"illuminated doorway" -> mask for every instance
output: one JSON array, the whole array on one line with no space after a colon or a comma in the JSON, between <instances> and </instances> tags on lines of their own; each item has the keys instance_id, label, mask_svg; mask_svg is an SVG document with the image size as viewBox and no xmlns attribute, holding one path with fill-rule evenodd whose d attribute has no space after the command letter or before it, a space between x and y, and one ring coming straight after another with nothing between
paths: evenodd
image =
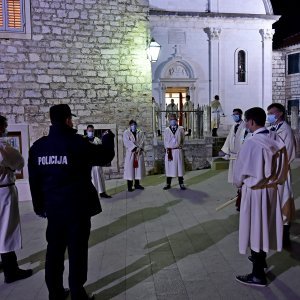
<instances>
[{"instance_id":1,"label":"illuminated doorway","mask_svg":"<svg viewBox=\"0 0 300 300\"><path fill-rule=\"evenodd\" d=\"M188 95L188 90L190 90L186 87L167 87L165 93L165 104L166 106L171 103L171 99L174 99L174 104L177 105L178 111L179 111L178 120L179 125L183 126L182 125L183 121L183 114L182 112L183 106L186 101L186 95Z\"/></svg>"}]
</instances>

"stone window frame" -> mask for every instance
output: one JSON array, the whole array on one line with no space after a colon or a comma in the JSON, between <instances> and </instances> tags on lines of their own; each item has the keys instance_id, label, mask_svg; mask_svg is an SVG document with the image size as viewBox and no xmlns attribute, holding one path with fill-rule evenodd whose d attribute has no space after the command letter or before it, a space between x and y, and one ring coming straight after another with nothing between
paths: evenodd
<instances>
[{"instance_id":1,"label":"stone window frame","mask_svg":"<svg viewBox=\"0 0 300 300\"><path fill-rule=\"evenodd\" d=\"M30 4L30 0L20 0L21 12L21 16L23 26L22 29L18 30L11 28L8 29L3 27L1 28L0 26L0 39L31 39L31 19ZM5 3L3 2L8 0L0 0L0 2ZM4 5L2 5L3 11L3 15L4 13Z\"/></svg>"},{"instance_id":2,"label":"stone window frame","mask_svg":"<svg viewBox=\"0 0 300 300\"><path fill-rule=\"evenodd\" d=\"M299 75L300 71L300 51L298 50L299 51L295 51L287 54L286 57L286 76L288 76ZM298 57L298 70L294 72L290 73L290 62L289 58L291 58L291 56L295 56L296 54Z\"/></svg>"},{"instance_id":3,"label":"stone window frame","mask_svg":"<svg viewBox=\"0 0 300 300\"><path fill-rule=\"evenodd\" d=\"M243 48L239 48L235 50L234 59L234 76L235 84L238 85L247 85L248 83L248 53L246 49ZM240 81L239 79L239 75L241 71L241 70L241 66L239 64L239 56L241 52L244 52L245 55L244 70L242 70L244 73L245 78L244 81Z\"/></svg>"}]
</instances>

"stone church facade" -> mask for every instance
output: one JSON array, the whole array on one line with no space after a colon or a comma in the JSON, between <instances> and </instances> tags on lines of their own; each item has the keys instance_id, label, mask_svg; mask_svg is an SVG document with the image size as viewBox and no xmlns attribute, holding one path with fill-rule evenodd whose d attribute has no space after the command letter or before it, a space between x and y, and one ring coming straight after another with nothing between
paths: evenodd
<instances>
[{"instance_id":1,"label":"stone church facade","mask_svg":"<svg viewBox=\"0 0 300 300\"><path fill-rule=\"evenodd\" d=\"M226 116L222 121L223 126L227 126L232 123L231 117L232 109L238 107L245 110L251 106L260 106L266 108L272 101L272 39L273 35L272 24L278 20L279 16L274 16L270 0L239 1L233 0L220 1L216 0L168 1L150 0L150 17L151 35L161 46L161 53L157 62L153 64L152 77L153 83L152 87L153 95L163 111L172 97L178 98L177 103L179 109L185 103L185 95L189 94L195 107L209 104L215 95L219 95L222 106Z\"/></svg>"}]
</instances>

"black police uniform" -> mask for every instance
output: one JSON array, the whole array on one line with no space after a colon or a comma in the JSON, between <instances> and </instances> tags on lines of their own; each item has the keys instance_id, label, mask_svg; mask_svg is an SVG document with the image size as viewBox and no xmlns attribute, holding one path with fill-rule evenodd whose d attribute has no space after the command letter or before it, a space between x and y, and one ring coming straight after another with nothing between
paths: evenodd
<instances>
[{"instance_id":1,"label":"black police uniform","mask_svg":"<svg viewBox=\"0 0 300 300\"><path fill-rule=\"evenodd\" d=\"M69 285L72 299L86 299L87 295L83 287L87 277L87 263L88 241L91 226L90 217L101 212L101 207L97 192L91 181L91 168L95 165L106 165L114 158L114 136L111 132L103 136L102 145L95 145L79 134L73 129L64 124L55 124L50 127L49 135L41 138L34 143L30 149L28 165L29 171L29 180L34 210L37 215L47 217L48 221L46 236L48 244L46 257L45 274L46 283L49 291L49 299L64 299L63 277L65 249L68 248L69 268Z\"/></svg>"}]
</instances>

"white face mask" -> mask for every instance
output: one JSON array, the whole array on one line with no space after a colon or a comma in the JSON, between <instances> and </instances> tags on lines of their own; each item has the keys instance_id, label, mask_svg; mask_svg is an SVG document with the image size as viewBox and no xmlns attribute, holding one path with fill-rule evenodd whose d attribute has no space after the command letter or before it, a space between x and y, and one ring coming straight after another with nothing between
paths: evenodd
<instances>
[{"instance_id":1,"label":"white face mask","mask_svg":"<svg viewBox=\"0 0 300 300\"><path fill-rule=\"evenodd\" d=\"M136 132L137 126L138 125L131 125L130 127L132 132Z\"/></svg>"},{"instance_id":2,"label":"white face mask","mask_svg":"<svg viewBox=\"0 0 300 300\"><path fill-rule=\"evenodd\" d=\"M94 132L90 131L89 132L88 130L87 135L89 138L93 138L94 136Z\"/></svg>"}]
</instances>

